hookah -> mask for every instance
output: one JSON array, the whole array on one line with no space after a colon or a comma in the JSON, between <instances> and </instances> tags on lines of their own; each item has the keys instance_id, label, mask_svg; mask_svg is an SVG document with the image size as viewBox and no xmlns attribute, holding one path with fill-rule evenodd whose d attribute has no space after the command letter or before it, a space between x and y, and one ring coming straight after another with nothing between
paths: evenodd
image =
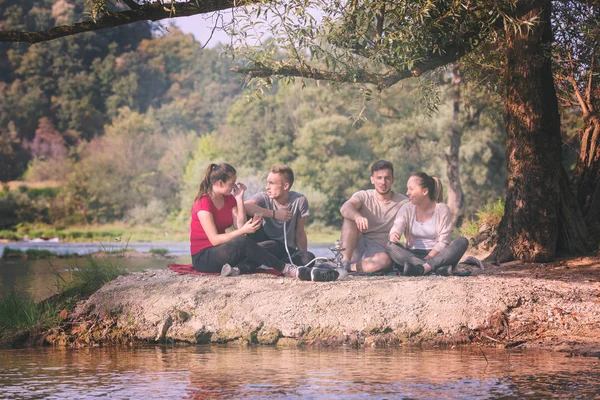
<instances>
[{"instance_id":1,"label":"hookah","mask_svg":"<svg viewBox=\"0 0 600 400\"><path fill-rule=\"evenodd\" d=\"M339 268L344 269L342 251L346 250L342 245L342 241L337 239L334 243L334 247L328 249L334 253L334 258L333 260L336 266L336 268L341 269Z\"/></svg>"}]
</instances>

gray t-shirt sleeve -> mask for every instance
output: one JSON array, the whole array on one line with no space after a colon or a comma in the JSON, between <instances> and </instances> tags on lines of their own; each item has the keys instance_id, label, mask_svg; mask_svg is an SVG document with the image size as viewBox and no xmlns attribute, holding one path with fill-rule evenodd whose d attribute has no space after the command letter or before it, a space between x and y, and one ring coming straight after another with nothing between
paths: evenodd
<instances>
[{"instance_id":1,"label":"gray t-shirt sleeve","mask_svg":"<svg viewBox=\"0 0 600 400\"><path fill-rule=\"evenodd\" d=\"M252 196L249 200L253 200L258 206L264 208L271 209L270 204L268 196L265 191L261 191Z\"/></svg>"},{"instance_id":2,"label":"gray t-shirt sleeve","mask_svg":"<svg viewBox=\"0 0 600 400\"><path fill-rule=\"evenodd\" d=\"M299 216L300 218L304 218L310 215L308 199L307 199L303 194L299 200L298 208L299 212Z\"/></svg>"}]
</instances>

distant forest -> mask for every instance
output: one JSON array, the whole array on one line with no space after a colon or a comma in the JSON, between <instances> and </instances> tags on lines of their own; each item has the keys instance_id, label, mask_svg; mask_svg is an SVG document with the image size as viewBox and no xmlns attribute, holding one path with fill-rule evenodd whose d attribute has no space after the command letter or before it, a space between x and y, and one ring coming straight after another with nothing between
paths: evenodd
<instances>
[{"instance_id":1,"label":"distant forest","mask_svg":"<svg viewBox=\"0 0 600 400\"><path fill-rule=\"evenodd\" d=\"M0 194L0 229L9 229L21 223L42 223L61 226L118 221L161 226L186 224L191 203L207 163L226 160L238 169L238 180L246 183L252 193L260 189L271 166L281 163L289 164L297 174L294 189L306 193L312 208L309 222L327 226L340 226L339 207L355 190L369 188L369 165L379 158L394 162L396 182L393 189L403 193L409 174L420 170L439 176L448 188L446 155L451 142L449 132L456 116L453 99L452 73L440 70L434 81L410 80L373 95L369 102L358 87L297 81L290 84L276 83L267 93L249 100L242 77L230 72L232 61L174 28L165 31L145 22L85 33L34 45L0 43L0 181L22 180L31 183L53 182L48 189L33 191L25 188L10 191L6 185ZM507 185L503 126L500 101L491 91L463 82L459 116L461 135L459 172L465 200L462 212L468 218L481 208L502 198ZM3 29L38 30L75 20L84 10L84 0L0 0L0 25ZM576 129L576 120L568 113L562 117L566 138ZM566 147L564 163L570 167L576 154Z\"/></svg>"}]
</instances>

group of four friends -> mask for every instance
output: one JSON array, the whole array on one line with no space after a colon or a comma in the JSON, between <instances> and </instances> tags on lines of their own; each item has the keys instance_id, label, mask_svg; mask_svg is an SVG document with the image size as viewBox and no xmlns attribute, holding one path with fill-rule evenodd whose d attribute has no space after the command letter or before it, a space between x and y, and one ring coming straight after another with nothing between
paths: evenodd
<instances>
[{"instance_id":1,"label":"group of four friends","mask_svg":"<svg viewBox=\"0 0 600 400\"><path fill-rule=\"evenodd\" d=\"M227 163L209 164L191 209L190 245L194 270L226 276L253 273L261 264L278 270L288 277L316 281L331 281L350 271L370 273L385 272L397 267L406 277L431 274L450 275L467 249L468 241L462 237L451 241L453 227L451 211L442 201L443 189L439 180L422 172L412 174L407 183L407 197L392 190L394 171L392 163L380 159L372 165L370 179L374 189L357 191L341 207L343 222L341 234L343 269L313 267L314 254L308 251L308 242L305 228L309 210L308 199L302 194L291 190L294 180L293 170L285 165L274 166L268 175L266 189L244 201L245 185L237 182L236 170ZM400 243L402 235L406 241ZM227 231L232 225L235 229Z\"/></svg>"}]
</instances>

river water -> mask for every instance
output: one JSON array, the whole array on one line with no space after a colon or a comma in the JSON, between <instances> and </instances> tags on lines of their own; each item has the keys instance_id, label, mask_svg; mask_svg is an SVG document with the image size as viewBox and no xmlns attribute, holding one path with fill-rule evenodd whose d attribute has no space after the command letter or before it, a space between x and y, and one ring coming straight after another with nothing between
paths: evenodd
<instances>
[{"instance_id":1,"label":"river water","mask_svg":"<svg viewBox=\"0 0 600 400\"><path fill-rule=\"evenodd\" d=\"M268 399L291 398L336 399L392 398L437 399L466 398L470 399L575 398L599 398L600 366L597 359L583 358L568 358L563 354L544 352L512 352L487 350L485 355L478 351L437 350L433 351L379 350L326 350L261 347L171 346L162 345L131 348L114 347L73 350L58 350L50 348L0 351L0 397L7 399L65 398L155 399L224 398Z\"/></svg>"},{"instance_id":2,"label":"river water","mask_svg":"<svg viewBox=\"0 0 600 400\"><path fill-rule=\"evenodd\" d=\"M351 349L310 349L266 347L167 345L148 345L136 347L113 347L70 350L47 348L0 350L0 399L75 399L100 397L114 399L163 398L173 399L206 398L249 398L377 399L408 398L414 399L487 398L519 399L524 398L600 398L600 361L596 358L569 357L563 353L541 351L463 350ZM68 276L68 269L85 258L46 260L0 260L0 286L15 286L39 299L54 293L55 271ZM176 258L171 260L136 258L122 259L127 269L166 268L169 263L190 263L187 243L145 243L127 245L137 251L147 251L151 248L167 248ZM102 245L86 244L45 244L36 247L53 247L55 252L74 253L78 249L84 254L95 250ZM328 256L332 253L323 245L311 249L319 256ZM28 249L24 244L9 244L13 248Z\"/></svg>"}]
</instances>

